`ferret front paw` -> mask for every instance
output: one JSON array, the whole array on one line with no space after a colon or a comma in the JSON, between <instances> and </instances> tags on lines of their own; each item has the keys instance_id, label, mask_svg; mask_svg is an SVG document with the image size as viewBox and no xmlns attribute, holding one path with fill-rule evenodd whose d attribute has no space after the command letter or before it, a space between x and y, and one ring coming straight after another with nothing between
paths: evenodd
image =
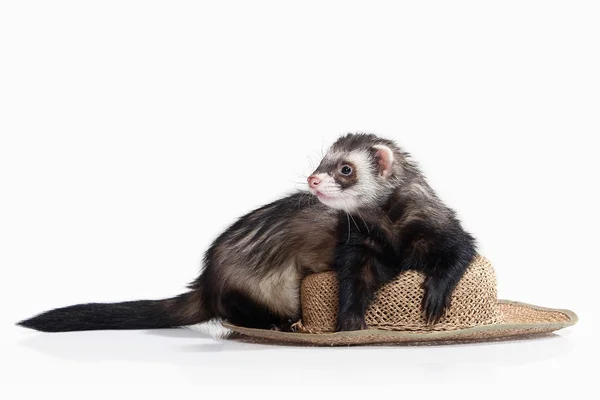
<instances>
[{"instance_id":1,"label":"ferret front paw","mask_svg":"<svg viewBox=\"0 0 600 400\"><path fill-rule=\"evenodd\" d=\"M353 331L358 330L367 329L366 323L363 316L352 314L344 315L339 317L337 326L335 331Z\"/></svg>"},{"instance_id":2,"label":"ferret front paw","mask_svg":"<svg viewBox=\"0 0 600 400\"><path fill-rule=\"evenodd\" d=\"M422 307L423 313L426 321L428 325L433 325L439 322L439 321L445 314L448 304L448 297L444 294L430 288L426 288L423 300Z\"/></svg>"}]
</instances>

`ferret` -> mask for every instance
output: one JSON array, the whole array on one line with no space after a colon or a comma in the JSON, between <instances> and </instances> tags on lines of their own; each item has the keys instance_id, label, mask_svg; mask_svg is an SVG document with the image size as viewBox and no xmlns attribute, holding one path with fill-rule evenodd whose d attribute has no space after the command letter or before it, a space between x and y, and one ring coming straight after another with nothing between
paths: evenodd
<instances>
[{"instance_id":1,"label":"ferret","mask_svg":"<svg viewBox=\"0 0 600 400\"><path fill-rule=\"evenodd\" d=\"M189 291L176 297L160 300L142 300L117 303L95 303L81 304L50 310L18 323L22 326L47 332L117 329L156 329L190 325L216 319L251 328L288 330L301 316L300 283L305 275L332 270L336 272L340 285L340 306L337 330L365 329L364 316L367 305L378 288L406 269L416 269L427 274L423 311L430 324L438 321L448 307L452 291L475 253L474 239L463 230L453 211L439 200L409 156L393 142L370 134L349 134L339 138L328 151L316 170L307 180L309 191L300 191L257 209L243 216L216 238L205 253L201 273L188 287Z\"/></svg>"}]
</instances>

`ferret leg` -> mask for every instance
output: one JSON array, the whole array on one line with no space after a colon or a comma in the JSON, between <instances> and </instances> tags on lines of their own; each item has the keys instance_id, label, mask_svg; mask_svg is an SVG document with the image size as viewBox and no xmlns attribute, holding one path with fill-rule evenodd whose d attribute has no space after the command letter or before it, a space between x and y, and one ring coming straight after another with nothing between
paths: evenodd
<instances>
[{"instance_id":1,"label":"ferret leg","mask_svg":"<svg viewBox=\"0 0 600 400\"><path fill-rule=\"evenodd\" d=\"M455 257L449 256L438 258L437 262L434 260L430 261L429 266L435 267L425 269L426 277L424 284L424 296L422 304L423 313L428 324L432 325L438 322L445 314L446 310L450 307L451 297L456 286L463 275L472 257L468 255L464 257Z\"/></svg>"},{"instance_id":2,"label":"ferret leg","mask_svg":"<svg viewBox=\"0 0 600 400\"><path fill-rule=\"evenodd\" d=\"M224 312L224 319L235 325L260 329L272 329L275 327L282 331L282 321L285 319L274 313L266 307L256 302L246 295L239 292L230 292L222 298L222 305Z\"/></svg>"},{"instance_id":3,"label":"ferret leg","mask_svg":"<svg viewBox=\"0 0 600 400\"><path fill-rule=\"evenodd\" d=\"M424 291L425 289L422 305L422 309L426 322L431 325L437 323L442 318L450 304L451 295L455 285L448 276L438 275L434 275L430 276L427 276L424 285Z\"/></svg>"},{"instance_id":4,"label":"ferret leg","mask_svg":"<svg viewBox=\"0 0 600 400\"><path fill-rule=\"evenodd\" d=\"M336 268L339 284L339 309L337 331L345 331L366 329L365 312L376 292L381 286L393 278L393 274L377 261L376 257L369 256L364 249L347 246L341 246L336 262Z\"/></svg>"}]
</instances>

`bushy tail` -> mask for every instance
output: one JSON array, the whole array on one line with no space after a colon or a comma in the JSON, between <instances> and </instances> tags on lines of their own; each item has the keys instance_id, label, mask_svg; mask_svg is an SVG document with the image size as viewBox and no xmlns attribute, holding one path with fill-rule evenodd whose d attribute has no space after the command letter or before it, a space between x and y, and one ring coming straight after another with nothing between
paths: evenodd
<instances>
[{"instance_id":1,"label":"bushy tail","mask_svg":"<svg viewBox=\"0 0 600 400\"><path fill-rule=\"evenodd\" d=\"M195 290L169 299L132 301L117 303L97 303L81 304L50 310L18 323L21 326L45 332L59 332L93 330L107 330L148 329L167 328L193 324L205 321L210 318L203 304L200 291Z\"/></svg>"}]
</instances>

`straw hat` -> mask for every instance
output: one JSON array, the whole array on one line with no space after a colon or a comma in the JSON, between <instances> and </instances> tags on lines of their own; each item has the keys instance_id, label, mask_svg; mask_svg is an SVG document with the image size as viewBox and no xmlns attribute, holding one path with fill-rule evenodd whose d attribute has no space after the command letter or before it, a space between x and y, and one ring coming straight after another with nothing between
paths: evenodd
<instances>
[{"instance_id":1,"label":"straw hat","mask_svg":"<svg viewBox=\"0 0 600 400\"><path fill-rule=\"evenodd\" d=\"M546 308L518 302L497 299L496 280L494 270L490 262L478 254L453 292L451 305L442 319L436 325L427 325L421 312L423 274L413 271L404 272L397 279L381 288L366 313L365 319L369 329L357 331L335 332L338 304L338 289L335 274L331 272L309 275L303 281L301 287L302 319L294 324L295 332L286 332L247 328L224 323L225 327L241 335L257 340L278 343L330 346L344 345L393 344L413 342L453 342L494 340L544 334L570 326L577 322L576 314L568 310Z\"/></svg>"}]
</instances>

